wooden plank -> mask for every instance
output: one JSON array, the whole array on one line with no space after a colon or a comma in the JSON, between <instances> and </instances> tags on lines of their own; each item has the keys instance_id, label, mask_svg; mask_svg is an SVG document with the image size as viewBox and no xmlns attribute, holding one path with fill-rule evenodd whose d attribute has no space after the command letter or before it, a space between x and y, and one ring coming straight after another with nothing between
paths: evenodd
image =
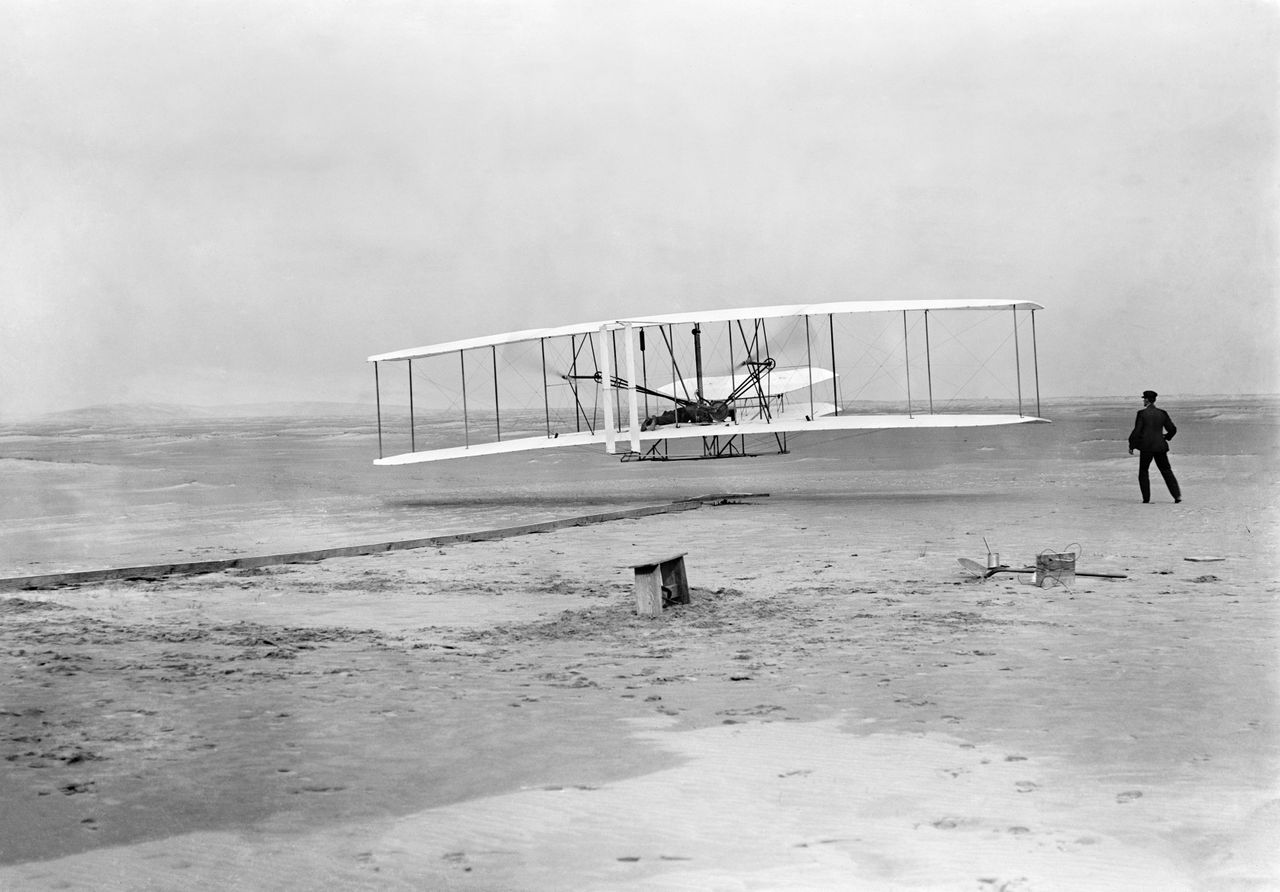
<instances>
[{"instance_id":1,"label":"wooden plank","mask_svg":"<svg viewBox=\"0 0 1280 892\"><path fill-rule=\"evenodd\" d=\"M681 555L670 560L663 562L660 568L665 592L667 596L667 603L680 604L690 604L690 595L686 572L684 557Z\"/></svg>"},{"instance_id":2,"label":"wooden plank","mask_svg":"<svg viewBox=\"0 0 1280 892\"><path fill-rule=\"evenodd\" d=\"M668 562L685 556L688 552L681 552L662 557L648 560L630 565L633 569L637 569L657 567Z\"/></svg>"},{"instance_id":3,"label":"wooden plank","mask_svg":"<svg viewBox=\"0 0 1280 892\"><path fill-rule=\"evenodd\" d=\"M634 590L636 601L636 611L639 616L653 618L661 615L663 608L663 599L662 584L659 571L656 566L638 568L635 573Z\"/></svg>"}]
</instances>

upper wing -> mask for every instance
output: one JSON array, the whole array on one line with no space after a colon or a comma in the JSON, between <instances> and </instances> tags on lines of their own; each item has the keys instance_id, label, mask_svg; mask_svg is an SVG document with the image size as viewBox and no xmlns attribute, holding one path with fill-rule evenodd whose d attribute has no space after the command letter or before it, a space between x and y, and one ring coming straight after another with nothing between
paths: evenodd
<instances>
[{"instance_id":1,"label":"upper wing","mask_svg":"<svg viewBox=\"0 0 1280 892\"><path fill-rule=\"evenodd\" d=\"M898 312L933 310L987 310L1005 308L1034 310L1043 308L1040 304L1030 301L1004 300L929 300L891 301L852 301L742 308L647 316L576 324L557 327L524 330L448 342L369 356L367 361L376 362L414 359L485 347L522 342L596 333L607 328L618 328L628 325L642 328L659 326L722 322L757 319L763 320L789 316L814 316L838 314Z\"/></svg>"}]
</instances>

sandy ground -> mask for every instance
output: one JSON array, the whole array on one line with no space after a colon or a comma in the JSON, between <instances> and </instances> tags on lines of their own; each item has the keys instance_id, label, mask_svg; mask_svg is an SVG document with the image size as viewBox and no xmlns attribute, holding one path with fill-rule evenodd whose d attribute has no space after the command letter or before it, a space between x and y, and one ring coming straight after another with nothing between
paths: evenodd
<instances>
[{"instance_id":1,"label":"sandy ground","mask_svg":"<svg viewBox=\"0 0 1280 892\"><path fill-rule=\"evenodd\" d=\"M1099 504L1021 494L771 499L499 541L175 580L23 593L0 599L0 657L5 667L0 888L918 889L1279 888L1280 806L1277 790L1275 519L1266 492L1217 504L1138 504L1120 494ZM1066 544L1086 515L1091 536L1078 568L1129 576L1040 589L1017 576L966 578L955 557L986 558L980 530L1015 564ZM695 602L649 620L634 616L628 562L672 549L685 550Z\"/></svg>"},{"instance_id":2,"label":"sandy ground","mask_svg":"<svg viewBox=\"0 0 1280 892\"><path fill-rule=\"evenodd\" d=\"M1135 487L1090 486L1096 466L1033 482L956 481L946 469L881 476L881 491L779 497L483 543L179 579L0 596L0 661L7 680L0 715L0 889L947 889L1280 889L1280 825L1275 484L1259 474L1225 482L1213 460L1180 464L1187 502L1138 504ZM1128 575L1041 589L1012 574L978 581L961 573L956 557L985 560L984 536L1013 565L1079 542L1081 570ZM646 620L634 615L629 563L685 550L694 603Z\"/></svg>"}]
</instances>

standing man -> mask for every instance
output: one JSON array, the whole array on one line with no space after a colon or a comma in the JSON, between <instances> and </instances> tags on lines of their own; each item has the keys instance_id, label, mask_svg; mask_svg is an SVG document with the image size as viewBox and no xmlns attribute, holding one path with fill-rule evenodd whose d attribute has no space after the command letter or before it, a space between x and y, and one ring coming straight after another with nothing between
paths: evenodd
<instances>
[{"instance_id":1,"label":"standing man","mask_svg":"<svg viewBox=\"0 0 1280 892\"><path fill-rule=\"evenodd\" d=\"M1150 496L1149 465L1154 460L1170 493L1177 504L1181 502L1180 488L1170 466L1168 455L1169 450L1168 441L1174 437L1177 430L1168 413L1156 406L1157 392L1149 390L1143 392L1143 408L1137 414L1134 428L1128 439L1129 455L1137 449L1141 452L1138 477L1143 503L1149 503Z\"/></svg>"}]
</instances>

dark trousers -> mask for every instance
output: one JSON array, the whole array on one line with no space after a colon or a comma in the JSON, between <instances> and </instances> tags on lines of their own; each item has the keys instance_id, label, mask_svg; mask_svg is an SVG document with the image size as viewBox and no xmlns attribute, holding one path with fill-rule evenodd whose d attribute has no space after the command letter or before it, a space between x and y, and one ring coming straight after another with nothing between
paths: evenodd
<instances>
[{"instance_id":1,"label":"dark trousers","mask_svg":"<svg viewBox=\"0 0 1280 892\"><path fill-rule=\"evenodd\" d=\"M1140 453L1140 459L1138 476L1143 502L1150 502L1150 490L1149 467L1153 460L1158 468L1171 495L1175 500L1180 499L1180 490L1179 485L1170 465L1167 452L1154 452L1143 450Z\"/></svg>"}]
</instances>

